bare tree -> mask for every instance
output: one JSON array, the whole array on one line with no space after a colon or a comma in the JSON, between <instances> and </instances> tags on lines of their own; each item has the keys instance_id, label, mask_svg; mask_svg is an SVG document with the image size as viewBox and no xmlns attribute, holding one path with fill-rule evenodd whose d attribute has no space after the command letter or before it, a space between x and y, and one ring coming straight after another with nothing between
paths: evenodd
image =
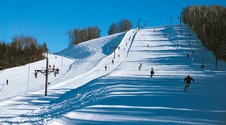
<instances>
[{"instance_id":1,"label":"bare tree","mask_svg":"<svg viewBox=\"0 0 226 125\"><path fill-rule=\"evenodd\" d=\"M113 34L118 33L118 28L116 23L112 23L108 31L108 35L112 35Z\"/></svg>"},{"instance_id":2,"label":"bare tree","mask_svg":"<svg viewBox=\"0 0 226 125\"><path fill-rule=\"evenodd\" d=\"M68 33L68 35L71 45L76 44L78 44L85 41L96 38L100 37L100 29L96 26L94 27L87 27L83 29L78 28L76 29L70 30Z\"/></svg>"}]
</instances>

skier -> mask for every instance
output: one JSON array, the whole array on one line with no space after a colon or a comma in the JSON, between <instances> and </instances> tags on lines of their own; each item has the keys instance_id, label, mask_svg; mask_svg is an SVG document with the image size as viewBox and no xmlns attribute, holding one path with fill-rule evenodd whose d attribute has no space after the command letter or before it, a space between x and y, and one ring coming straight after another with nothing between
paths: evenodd
<instances>
[{"instance_id":1,"label":"skier","mask_svg":"<svg viewBox=\"0 0 226 125\"><path fill-rule=\"evenodd\" d=\"M139 71L141 70L141 66L138 67Z\"/></svg>"},{"instance_id":2,"label":"skier","mask_svg":"<svg viewBox=\"0 0 226 125\"><path fill-rule=\"evenodd\" d=\"M184 78L184 83L186 80L186 84L184 88L184 91L187 91L190 85L191 81L195 82L193 78L188 75L188 76Z\"/></svg>"},{"instance_id":3,"label":"skier","mask_svg":"<svg viewBox=\"0 0 226 125\"><path fill-rule=\"evenodd\" d=\"M114 64L114 60L112 60L112 64Z\"/></svg>"},{"instance_id":4,"label":"skier","mask_svg":"<svg viewBox=\"0 0 226 125\"><path fill-rule=\"evenodd\" d=\"M151 74L150 77L152 77L154 73L154 69L152 67L150 73Z\"/></svg>"},{"instance_id":5,"label":"skier","mask_svg":"<svg viewBox=\"0 0 226 125\"><path fill-rule=\"evenodd\" d=\"M105 72L107 69L107 65L105 65Z\"/></svg>"},{"instance_id":6,"label":"skier","mask_svg":"<svg viewBox=\"0 0 226 125\"><path fill-rule=\"evenodd\" d=\"M205 68L204 64L201 64L200 68L203 69Z\"/></svg>"},{"instance_id":7,"label":"skier","mask_svg":"<svg viewBox=\"0 0 226 125\"><path fill-rule=\"evenodd\" d=\"M37 71L35 71L34 76L35 74L35 78L37 78Z\"/></svg>"},{"instance_id":8,"label":"skier","mask_svg":"<svg viewBox=\"0 0 226 125\"><path fill-rule=\"evenodd\" d=\"M187 54L187 58L189 58L189 54Z\"/></svg>"},{"instance_id":9,"label":"skier","mask_svg":"<svg viewBox=\"0 0 226 125\"><path fill-rule=\"evenodd\" d=\"M8 85L8 79L6 79L6 85Z\"/></svg>"},{"instance_id":10,"label":"skier","mask_svg":"<svg viewBox=\"0 0 226 125\"><path fill-rule=\"evenodd\" d=\"M142 67L142 63L141 62L138 68L139 70L140 71Z\"/></svg>"}]
</instances>

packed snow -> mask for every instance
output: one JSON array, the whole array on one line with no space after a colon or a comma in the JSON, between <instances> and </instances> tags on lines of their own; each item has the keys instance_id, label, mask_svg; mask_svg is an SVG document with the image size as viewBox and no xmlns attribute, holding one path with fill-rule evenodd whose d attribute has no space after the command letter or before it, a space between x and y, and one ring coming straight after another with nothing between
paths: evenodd
<instances>
[{"instance_id":1,"label":"packed snow","mask_svg":"<svg viewBox=\"0 0 226 125\"><path fill-rule=\"evenodd\" d=\"M0 124L50 124L54 125L83 124L154 124L188 124L192 125L199 124L222 125L226 124L226 102L225 98L226 94L225 88L226 72L226 63L220 60L217 70L216 70L214 57L212 53L205 49L192 31L186 26L164 26L162 27L152 27L138 30L136 29L131 30L126 33L117 34L102 38L92 40L75 46L71 46L61 52L53 54L48 54L50 65L54 65L60 69L60 73L55 77L52 73L49 76L48 96L44 96L44 75L38 73L38 78L34 78L34 69L44 69L45 65L45 60L19 67L4 70L0 72L1 81L0 102ZM184 78L189 75L196 81L189 86L188 92L184 92ZM151 79L150 74L151 67L156 72ZM201 70L200 65L204 64L205 68ZM9 80L9 84L4 83L7 78Z\"/></svg>"}]
</instances>

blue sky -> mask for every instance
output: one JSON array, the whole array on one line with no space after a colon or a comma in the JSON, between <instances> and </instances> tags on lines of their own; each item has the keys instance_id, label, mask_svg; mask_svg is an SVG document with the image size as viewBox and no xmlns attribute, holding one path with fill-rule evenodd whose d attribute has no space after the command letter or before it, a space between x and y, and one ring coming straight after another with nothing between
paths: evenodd
<instances>
[{"instance_id":1,"label":"blue sky","mask_svg":"<svg viewBox=\"0 0 226 125\"><path fill-rule=\"evenodd\" d=\"M178 17L181 11L187 6L196 4L203 5L211 5L215 4L217 5L226 6L225 0L0 0L0 40L3 40L9 43L14 35L19 35L32 36L36 38L40 44L46 42L51 52L57 52L67 47L68 45L68 37L66 33L68 30L76 28L83 28L87 26L98 26L101 30L101 36L106 36L108 30L110 26L113 22L117 22L123 19L128 19L133 23L134 29L139 18L142 25L146 20L148 26L156 26L165 25L170 23L169 18L173 15L173 24L178 24Z\"/></svg>"}]
</instances>

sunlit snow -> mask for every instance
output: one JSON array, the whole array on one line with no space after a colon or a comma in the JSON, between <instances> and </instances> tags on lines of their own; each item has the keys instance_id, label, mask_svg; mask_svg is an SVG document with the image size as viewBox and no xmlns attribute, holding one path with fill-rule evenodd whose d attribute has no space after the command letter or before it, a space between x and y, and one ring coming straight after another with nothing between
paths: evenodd
<instances>
[{"instance_id":1,"label":"sunlit snow","mask_svg":"<svg viewBox=\"0 0 226 125\"><path fill-rule=\"evenodd\" d=\"M53 74L49 74L48 96L44 96L44 85L45 79L43 74L38 74L37 80L34 76L34 70L39 69L45 69L45 60L18 67L7 69L0 72L0 124L43 124L62 125L77 124L81 125L94 124L112 124L117 125L121 124L154 125L159 124L176 125L174 124L197 125L222 125L226 124L226 86L225 82L226 78L226 65L224 61L219 61L218 70L215 70L215 59L212 53L205 49L194 33L186 26L162 26L143 29L133 29L127 32L113 35L88 41L75 46L71 46L60 52L54 54L48 53L49 65L54 65L60 69L60 73L55 78ZM196 81L190 85L188 93L183 91L184 85L184 78L189 74ZM150 68L154 68L155 74L150 78ZM203 59L204 60L205 69L199 69ZM7 78L9 81L9 85L4 84ZM191 41L189 41L188 35L191 34ZM137 68L142 64L141 69ZM189 53L189 58L185 57ZM111 61L114 60L114 65ZM115 47L115 54L113 49Z\"/></svg>"}]
</instances>

